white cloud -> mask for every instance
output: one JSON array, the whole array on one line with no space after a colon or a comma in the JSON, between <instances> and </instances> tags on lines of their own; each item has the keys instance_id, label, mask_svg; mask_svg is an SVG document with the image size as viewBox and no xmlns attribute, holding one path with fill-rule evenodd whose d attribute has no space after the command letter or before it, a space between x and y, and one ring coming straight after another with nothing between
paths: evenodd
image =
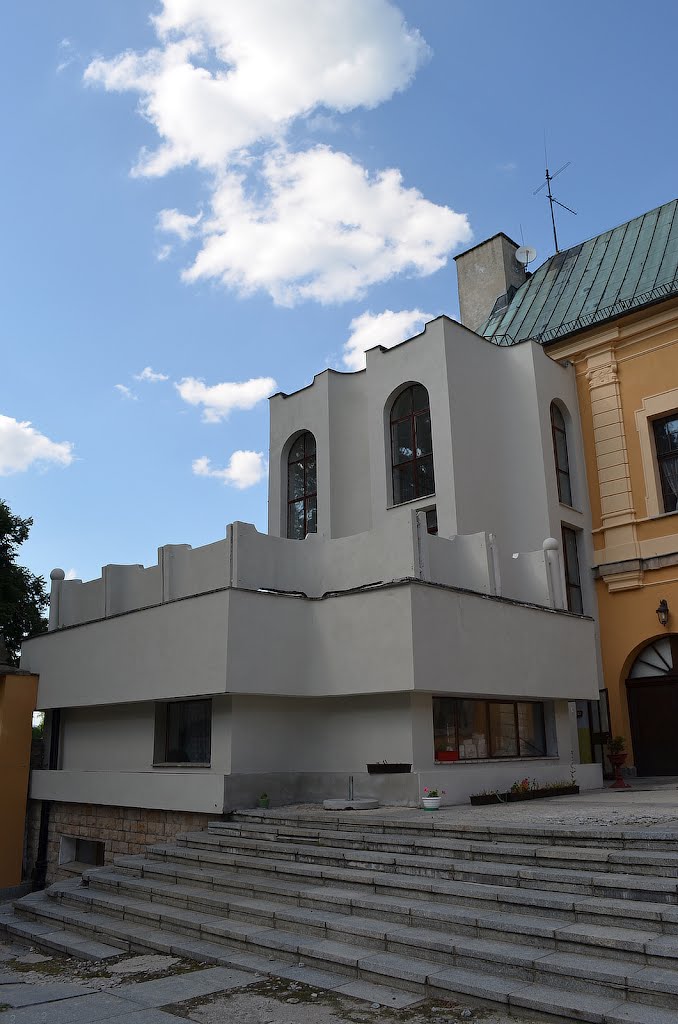
<instances>
[{"instance_id":1,"label":"white cloud","mask_svg":"<svg viewBox=\"0 0 678 1024\"><path fill-rule=\"evenodd\" d=\"M351 334L344 346L343 361L350 370L359 370L365 367L365 351L378 345L389 348L407 339L420 331L425 323L434 318L434 314L424 312L418 309L394 311L388 309L376 315L368 311L353 319L350 324Z\"/></svg>"},{"instance_id":2,"label":"white cloud","mask_svg":"<svg viewBox=\"0 0 678 1024\"><path fill-rule=\"evenodd\" d=\"M182 399L190 405L203 407L203 421L215 424L226 418L233 409L248 410L271 395L277 387L276 381L269 377L261 377L242 382L225 382L214 385L206 385L203 380L187 376L175 385Z\"/></svg>"},{"instance_id":3,"label":"white cloud","mask_svg":"<svg viewBox=\"0 0 678 1024\"><path fill-rule=\"evenodd\" d=\"M75 580L79 578L77 572L76 568L69 568L65 574L65 580Z\"/></svg>"},{"instance_id":4,"label":"white cloud","mask_svg":"<svg viewBox=\"0 0 678 1024\"><path fill-rule=\"evenodd\" d=\"M0 414L0 476L25 471L34 464L39 465L54 464L68 467L74 459L72 442L54 442L34 428L29 421L18 421L11 417Z\"/></svg>"},{"instance_id":5,"label":"white cloud","mask_svg":"<svg viewBox=\"0 0 678 1024\"><path fill-rule=\"evenodd\" d=\"M137 401L138 399L135 393L127 386L119 383L114 385L114 389L125 399L130 400Z\"/></svg>"},{"instance_id":6,"label":"white cloud","mask_svg":"<svg viewBox=\"0 0 678 1024\"><path fill-rule=\"evenodd\" d=\"M158 229L178 236L184 242L196 237L200 249L184 280L215 279L243 294L264 290L278 303L290 305L302 300L343 301L361 295L368 286L402 273L429 274L443 266L451 250L472 237L466 216L430 202L414 189L406 187L395 168L372 174L346 154L320 145L298 153L290 150L289 139L296 120L312 130L334 131L337 116L360 107L373 108L407 86L430 51L418 31L408 26L392 0L256 0L163 0L159 14L152 19L159 45L141 53L128 52L90 63L84 79L112 91L137 93L140 113L153 126L160 141L155 149L142 151L133 174L158 177L191 163L209 172L211 216L190 215L173 208L160 211ZM170 250L163 245L157 258L166 259Z\"/></svg>"},{"instance_id":7,"label":"white cloud","mask_svg":"<svg viewBox=\"0 0 678 1024\"><path fill-rule=\"evenodd\" d=\"M223 469L212 469L209 457L203 456L193 461L192 470L195 475L216 478L222 480L224 484L231 485L240 490L245 489L259 483L266 473L266 462L263 453L245 450L238 450L232 454L227 467Z\"/></svg>"},{"instance_id":8,"label":"white cloud","mask_svg":"<svg viewBox=\"0 0 678 1024\"><path fill-rule=\"evenodd\" d=\"M417 30L407 26L400 11L388 0L285 0L257 0L256 4L235 0L164 0L160 13L153 20L160 46L140 54L128 51L110 60L96 59L85 71L85 81L102 84L108 91L138 91L142 115L154 125L162 141L157 151L142 154L137 173L158 175L193 162L210 169L219 169L234 156L258 142L277 138L291 121L321 107L343 112L360 107L374 107L407 86L429 49Z\"/></svg>"},{"instance_id":9,"label":"white cloud","mask_svg":"<svg viewBox=\"0 0 678 1024\"><path fill-rule=\"evenodd\" d=\"M261 169L264 185L260 202L246 195L244 177L233 174L224 177L213 193L211 217L204 222L202 250L183 277L189 281L214 277L246 293L263 288L280 304L291 305L307 298L329 303L359 297L368 286L407 270L422 276L443 267L450 249L471 237L466 217L426 200L417 190L404 188L400 172L392 168L370 177L365 169L347 155L320 145L300 154L279 149L265 157Z\"/></svg>"},{"instance_id":10,"label":"white cloud","mask_svg":"<svg viewBox=\"0 0 678 1024\"><path fill-rule=\"evenodd\" d=\"M168 244L162 244L156 252L156 257L158 261L165 261L171 254L173 250L172 246Z\"/></svg>"},{"instance_id":11,"label":"white cloud","mask_svg":"<svg viewBox=\"0 0 678 1024\"><path fill-rule=\"evenodd\" d=\"M168 233L172 233L178 236L182 241L186 241L194 235L195 229L202 217L202 212L192 217L175 209L162 209L158 215L158 230Z\"/></svg>"},{"instance_id":12,"label":"white cloud","mask_svg":"<svg viewBox=\"0 0 678 1024\"><path fill-rule=\"evenodd\" d=\"M155 371L149 366L147 366L138 374L133 375L135 380L140 381L144 381L152 383L167 381L169 379L168 375Z\"/></svg>"}]
</instances>

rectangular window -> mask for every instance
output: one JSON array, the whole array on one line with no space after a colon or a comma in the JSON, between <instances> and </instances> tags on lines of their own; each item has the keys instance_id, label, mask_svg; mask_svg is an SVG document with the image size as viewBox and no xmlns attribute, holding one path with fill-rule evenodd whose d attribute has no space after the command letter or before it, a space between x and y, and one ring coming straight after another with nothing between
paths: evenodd
<instances>
[{"instance_id":1,"label":"rectangular window","mask_svg":"<svg viewBox=\"0 0 678 1024\"><path fill-rule=\"evenodd\" d=\"M662 492L663 506L663 512L673 512L678 510L678 412L674 412L669 416L653 421L653 428L657 460Z\"/></svg>"},{"instance_id":2,"label":"rectangular window","mask_svg":"<svg viewBox=\"0 0 678 1024\"><path fill-rule=\"evenodd\" d=\"M563 526L562 531L563 554L566 586L567 607L571 611L583 615L583 605L578 552L577 531L569 527Z\"/></svg>"},{"instance_id":3,"label":"rectangular window","mask_svg":"<svg viewBox=\"0 0 678 1024\"><path fill-rule=\"evenodd\" d=\"M426 510L426 528L428 533L434 535L438 535L438 529L437 508L435 507Z\"/></svg>"},{"instance_id":4,"label":"rectangular window","mask_svg":"<svg viewBox=\"0 0 678 1024\"><path fill-rule=\"evenodd\" d=\"M211 700L207 699L174 701L156 705L155 740L154 764L189 764L209 766L211 759Z\"/></svg>"},{"instance_id":5,"label":"rectangular window","mask_svg":"<svg viewBox=\"0 0 678 1024\"><path fill-rule=\"evenodd\" d=\"M59 865L66 866L72 864L82 864L100 866L104 865L104 853L105 845L103 840L95 840L72 837L62 835L60 840L59 857Z\"/></svg>"},{"instance_id":6,"label":"rectangular window","mask_svg":"<svg viewBox=\"0 0 678 1024\"><path fill-rule=\"evenodd\" d=\"M493 758L542 757L547 754L543 704L539 702L495 701L433 697L433 710L435 760L440 761L474 760Z\"/></svg>"}]
</instances>

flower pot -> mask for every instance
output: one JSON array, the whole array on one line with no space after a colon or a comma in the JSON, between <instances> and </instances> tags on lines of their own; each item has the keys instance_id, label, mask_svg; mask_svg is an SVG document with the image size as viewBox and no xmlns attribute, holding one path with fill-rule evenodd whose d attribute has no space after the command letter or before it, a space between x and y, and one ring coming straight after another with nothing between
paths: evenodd
<instances>
[{"instance_id":1,"label":"flower pot","mask_svg":"<svg viewBox=\"0 0 678 1024\"><path fill-rule=\"evenodd\" d=\"M470 801L472 806L482 806L506 802L507 797L507 793L498 793L475 794L470 796Z\"/></svg>"},{"instance_id":2,"label":"flower pot","mask_svg":"<svg viewBox=\"0 0 678 1024\"><path fill-rule=\"evenodd\" d=\"M258 808L268 809L270 806L270 798L258 798Z\"/></svg>"},{"instance_id":3,"label":"flower pot","mask_svg":"<svg viewBox=\"0 0 678 1024\"><path fill-rule=\"evenodd\" d=\"M411 764L401 763L371 763L366 766L369 774L384 774L407 773L411 773Z\"/></svg>"},{"instance_id":4,"label":"flower pot","mask_svg":"<svg viewBox=\"0 0 678 1024\"><path fill-rule=\"evenodd\" d=\"M628 756L628 752L621 752L617 753L612 753L608 754L608 758L614 769L615 775L615 780L609 788L620 789L624 789L631 788L629 784L622 778L621 770Z\"/></svg>"},{"instance_id":5,"label":"flower pot","mask_svg":"<svg viewBox=\"0 0 678 1024\"><path fill-rule=\"evenodd\" d=\"M440 808L442 799L440 796L436 797L427 797L422 797L422 802L424 809L432 811Z\"/></svg>"},{"instance_id":6,"label":"flower pot","mask_svg":"<svg viewBox=\"0 0 678 1024\"><path fill-rule=\"evenodd\" d=\"M455 762L459 760L459 754L458 750L437 750L435 753L435 760L439 762Z\"/></svg>"}]
</instances>

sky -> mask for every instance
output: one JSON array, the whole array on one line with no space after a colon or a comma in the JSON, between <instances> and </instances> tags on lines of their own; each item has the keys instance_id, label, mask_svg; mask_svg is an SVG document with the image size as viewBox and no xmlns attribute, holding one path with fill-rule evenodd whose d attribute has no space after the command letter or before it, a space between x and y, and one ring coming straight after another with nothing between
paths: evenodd
<instances>
[{"instance_id":1,"label":"sky","mask_svg":"<svg viewBox=\"0 0 678 1024\"><path fill-rule=\"evenodd\" d=\"M45 578L58 565L72 578L93 579L107 562L153 564L163 543L212 543L236 519L267 529L268 395L298 390L324 369L359 370L368 346L400 342L440 313L459 317L453 255L501 230L538 250L536 266L554 252L547 201L533 191L543 181L546 149L551 173L570 160L553 193L577 213L557 213L562 249L676 197L678 191L674 64L678 9L672 0L568 0L567 5L487 0L264 0L32 0L6 7L0 41L0 67L4 152L0 168L0 495L18 515L35 519L21 562Z\"/></svg>"}]
</instances>

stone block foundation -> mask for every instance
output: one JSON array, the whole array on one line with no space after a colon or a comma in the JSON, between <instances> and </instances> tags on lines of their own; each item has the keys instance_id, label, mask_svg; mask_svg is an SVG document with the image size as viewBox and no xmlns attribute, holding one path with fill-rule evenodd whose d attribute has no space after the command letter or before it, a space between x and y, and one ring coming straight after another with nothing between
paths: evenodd
<instances>
[{"instance_id":1,"label":"stone block foundation","mask_svg":"<svg viewBox=\"0 0 678 1024\"><path fill-rule=\"evenodd\" d=\"M69 868L58 863L62 836L102 842L104 850L104 864L111 864L115 856L123 854L142 854L148 845L171 840L179 833L207 828L208 822L222 816L202 813L110 806L55 802L51 805L48 848L47 884L72 876L77 867ZM37 852L38 830L41 801L30 801L27 818L26 869L28 878L34 865Z\"/></svg>"}]
</instances>

